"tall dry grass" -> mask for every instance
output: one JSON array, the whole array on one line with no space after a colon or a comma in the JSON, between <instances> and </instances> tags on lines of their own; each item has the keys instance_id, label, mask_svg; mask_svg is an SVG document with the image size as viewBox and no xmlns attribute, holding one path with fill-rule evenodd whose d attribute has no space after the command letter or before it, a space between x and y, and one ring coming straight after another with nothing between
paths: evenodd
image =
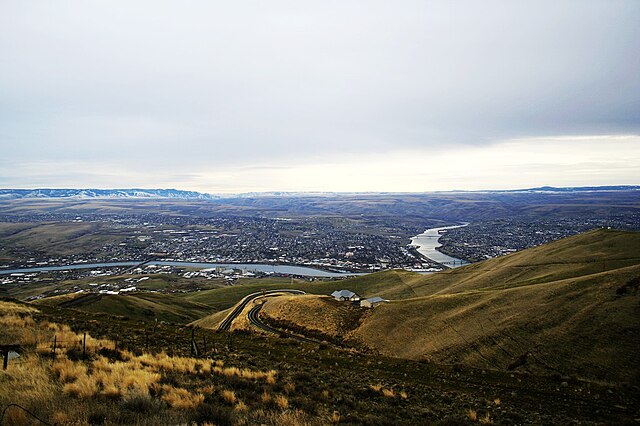
<instances>
[{"instance_id":1,"label":"tall dry grass","mask_svg":"<svg viewBox=\"0 0 640 426\"><path fill-rule=\"evenodd\" d=\"M4 313L4 315L30 314L40 312L37 308L31 306L4 301L0 301L0 312Z\"/></svg>"},{"instance_id":2,"label":"tall dry grass","mask_svg":"<svg viewBox=\"0 0 640 426\"><path fill-rule=\"evenodd\" d=\"M20 402L28 406L45 401L53 397L58 391L60 387L58 383L50 373L50 361L42 360L36 356L27 356L18 363L10 363L9 367L6 371L0 370L0 402L5 405L11 402Z\"/></svg>"},{"instance_id":3,"label":"tall dry grass","mask_svg":"<svg viewBox=\"0 0 640 426\"><path fill-rule=\"evenodd\" d=\"M161 387L163 392L161 399L169 404L170 407L177 409L195 409L204 402L205 396L200 393L192 393L185 389L172 387L172 386L165 385Z\"/></svg>"},{"instance_id":4,"label":"tall dry grass","mask_svg":"<svg viewBox=\"0 0 640 426\"><path fill-rule=\"evenodd\" d=\"M226 366L222 360L205 360L188 357L173 357L165 353L136 355L124 350L119 350L117 360L112 360L98 354L101 347L112 347L112 342L73 332L69 326L45 321L37 323L28 314L34 311L26 307L18 307L0 311L0 329L10 331L2 335L18 340L20 344L35 344L16 362L10 363L8 371L0 372L0 404L17 403L42 414L44 418L55 419L57 423L63 424L71 418L82 423L88 423L92 407L118 403L112 406L116 412L122 407L137 406L132 401L147 401L145 406L176 413L197 409L205 400L205 393L211 395L219 389L215 384L217 378L238 378L249 381L262 381L268 384L276 384L277 374L275 370L262 371ZM162 377L174 373L208 381L208 386L194 392L174 385L162 384ZM221 391L221 397L229 402L239 418L250 416L251 410L247 403L238 399L233 391ZM285 396L279 396L272 402L283 411L289 406ZM84 338L86 341L87 357L83 360L76 360ZM16 411L13 415L11 424L21 424L23 415ZM56 358L50 357L52 337L56 336ZM6 302L2 302L2 307L9 307ZM292 420L283 418L284 424Z\"/></svg>"},{"instance_id":5,"label":"tall dry grass","mask_svg":"<svg viewBox=\"0 0 640 426\"><path fill-rule=\"evenodd\" d=\"M215 366L211 369L213 373L218 375L230 377L238 377L246 379L255 380L265 380L266 383L271 384L275 384L276 382L277 373L275 370L263 371L257 371L244 368L230 367L223 368L219 366Z\"/></svg>"},{"instance_id":6,"label":"tall dry grass","mask_svg":"<svg viewBox=\"0 0 640 426\"><path fill-rule=\"evenodd\" d=\"M237 400L235 392L230 390L222 390L220 394L223 400L226 402L230 404L234 404Z\"/></svg>"},{"instance_id":7,"label":"tall dry grass","mask_svg":"<svg viewBox=\"0 0 640 426\"><path fill-rule=\"evenodd\" d=\"M84 364L77 362L72 361L65 357L61 356L55 361L51 367L52 371L56 374L59 380L63 383L69 383L74 381L78 379L82 376L85 376L87 372L87 368Z\"/></svg>"}]
</instances>

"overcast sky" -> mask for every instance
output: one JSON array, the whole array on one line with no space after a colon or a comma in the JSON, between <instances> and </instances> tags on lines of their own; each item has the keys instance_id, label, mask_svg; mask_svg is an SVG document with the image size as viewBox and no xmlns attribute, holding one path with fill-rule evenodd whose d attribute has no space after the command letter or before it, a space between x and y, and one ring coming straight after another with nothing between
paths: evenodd
<instances>
[{"instance_id":1,"label":"overcast sky","mask_svg":"<svg viewBox=\"0 0 640 426\"><path fill-rule=\"evenodd\" d=\"M1 1L0 11L0 187L17 188L54 187L171 187L209 192L275 191L416 191L622 184L640 184L640 1L628 1L372 1L78 1Z\"/></svg>"}]
</instances>

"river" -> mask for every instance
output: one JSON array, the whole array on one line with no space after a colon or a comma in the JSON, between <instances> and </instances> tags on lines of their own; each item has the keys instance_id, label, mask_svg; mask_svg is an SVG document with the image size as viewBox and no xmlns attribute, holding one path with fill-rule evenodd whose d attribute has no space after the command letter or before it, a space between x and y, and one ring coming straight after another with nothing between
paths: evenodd
<instances>
[{"instance_id":1,"label":"river","mask_svg":"<svg viewBox=\"0 0 640 426\"><path fill-rule=\"evenodd\" d=\"M271 273L325 278L363 275L363 273L337 272L328 271L310 267L290 265L284 265L257 263L218 263L196 262L162 261L155 260L146 263L152 265L199 268L200 269L221 267L226 268L245 269L252 272ZM437 248L441 246L438 241L441 235L439 231L466 226L467 224L451 226L428 229L423 233L412 238L410 243L417 247L418 252L428 258L452 268L469 264L466 261L448 256L438 251ZM42 272L88 269L96 269L114 267L132 267L140 264L142 262L108 262L106 263L83 263L64 266L48 266L14 269L0 269L0 275L35 273Z\"/></svg>"},{"instance_id":2,"label":"river","mask_svg":"<svg viewBox=\"0 0 640 426\"><path fill-rule=\"evenodd\" d=\"M234 263L212 263L188 262L166 261L151 261L146 264L152 265L200 268L213 268L220 267L224 268L245 269L252 272L272 273L314 277L341 277L361 274L345 272L343 273L328 271L309 267L289 265ZM96 269L123 266L135 266L140 264L140 262L113 262L109 263L86 263L63 266L47 266L5 270L0 269L0 275L33 273L40 272L60 271L84 269Z\"/></svg>"},{"instance_id":3,"label":"river","mask_svg":"<svg viewBox=\"0 0 640 426\"><path fill-rule=\"evenodd\" d=\"M463 227L468 225L468 223L460 225L450 226L427 229L425 232L416 236L411 239L411 245L414 245L419 253L432 260L451 268L455 268L469 264L467 261L449 256L437 250L437 249L443 245L438 242L441 236L440 231Z\"/></svg>"}]
</instances>

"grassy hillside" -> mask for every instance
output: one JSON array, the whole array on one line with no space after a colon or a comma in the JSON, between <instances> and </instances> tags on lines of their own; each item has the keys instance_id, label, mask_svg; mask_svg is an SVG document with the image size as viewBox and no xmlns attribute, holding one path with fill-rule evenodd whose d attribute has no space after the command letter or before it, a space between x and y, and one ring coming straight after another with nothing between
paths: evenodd
<instances>
[{"instance_id":1,"label":"grassy hillside","mask_svg":"<svg viewBox=\"0 0 640 426\"><path fill-rule=\"evenodd\" d=\"M192 322L191 324L203 328L214 329L214 330L218 328L220 324L227 316L233 309L229 308L206 316Z\"/></svg>"},{"instance_id":2,"label":"grassy hillside","mask_svg":"<svg viewBox=\"0 0 640 426\"><path fill-rule=\"evenodd\" d=\"M132 319L143 320L152 320L156 318L160 321L179 323L187 323L212 313L208 306L198 303L189 301L173 295L157 293L133 293L116 295L102 294L74 294L40 299L36 304L77 309L88 312L96 312L124 316Z\"/></svg>"},{"instance_id":3,"label":"grassy hillside","mask_svg":"<svg viewBox=\"0 0 640 426\"><path fill-rule=\"evenodd\" d=\"M636 356L640 349L640 311L638 307L638 284L640 280L640 233L609 231L595 231L441 274L426 276L403 273L373 275L352 280L345 287L354 290L360 285L401 295L411 291L420 296L392 302L368 311L360 320L356 328L343 326L343 338L362 342L386 355L448 363L461 363L478 367L503 369L514 368L535 372L556 373L617 382L634 382L639 378ZM270 310L268 301L262 313L314 330L326 319L338 318L325 327L328 335L335 335L341 321L337 308L324 307L334 312L322 314L323 321L310 320L307 314L318 305L304 298L290 297L279 301ZM386 291L383 280L387 275L391 277Z\"/></svg>"},{"instance_id":4,"label":"grassy hillside","mask_svg":"<svg viewBox=\"0 0 640 426\"><path fill-rule=\"evenodd\" d=\"M607 230L597 230L505 256L436 274L422 275L401 270L385 271L337 281L312 282L281 279L251 281L241 285L186 294L182 296L189 300L207 304L215 310L227 309L248 294L265 289L289 288L302 290L312 294L327 295L336 290L345 288L353 291L364 297L380 296L394 301L437 294L457 293L483 289L502 289L561 280L567 278L614 270L622 267L640 264L640 238L639 233Z\"/></svg>"},{"instance_id":5,"label":"grassy hillside","mask_svg":"<svg viewBox=\"0 0 640 426\"><path fill-rule=\"evenodd\" d=\"M442 293L452 293L483 289L504 289L519 286L551 282L573 277L583 276L640 264L640 233L636 232L605 230L596 230L574 236L505 256L492 259L449 271L443 274L424 276L419 280L411 282L412 290L419 296Z\"/></svg>"},{"instance_id":6,"label":"grassy hillside","mask_svg":"<svg viewBox=\"0 0 640 426\"><path fill-rule=\"evenodd\" d=\"M230 334L160 323L151 333L147 323L106 315L41 305L36 311L31 305L0 300L0 337L8 343L21 345L21 357L10 360L6 370L0 370L0 406L4 410L2 424L13 425L43 424L70 425L88 424L129 425L193 424L240 425L284 425L317 426L331 424L364 425L567 424L632 424L637 417L638 395L632 388L553 377L544 377L488 370L483 372L458 366L454 367L361 353L318 344L302 344L285 339L242 333ZM194 340L202 351L197 358L192 352ZM52 356L52 341L55 335L57 345L56 356ZM44 422L33 419L20 407L24 407Z\"/></svg>"},{"instance_id":7,"label":"grassy hillside","mask_svg":"<svg viewBox=\"0 0 640 426\"><path fill-rule=\"evenodd\" d=\"M379 272L359 277L340 280L311 282L303 280L294 280L279 278L242 281L237 285L183 294L179 296L191 301L204 304L217 312L231 308L241 299L245 296L262 290L291 289L301 290L311 294L322 295L330 295L333 291L348 288L364 297L381 296L391 299L401 299L416 296L409 284L416 282L420 283L424 276L401 270ZM204 327L209 327L218 323L220 319L217 314L214 318L203 319L198 325Z\"/></svg>"},{"instance_id":8,"label":"grassy hillside","mask_svg":"<svg viewBox=\"0 0 640 426\"><path fill-rule=\"evenodd\" d=\"M3 245L8 249L19 248L24 248L45 253L52 256L82 254L89 252L101 251L95 248L102 247L107 244L117 244L123 242L128 236L128 232L111 228L108 224L100 223L87 223L67 222L51 223L43 222L41 223L0 223L0 237L3 241Z\"/></svg>"},{"instance_id":9,"label":"grassy hillside","mask_svg":"<svg viewBox=\"0 0 640 426\"><path fill-rule=\"evenodd\" d=\"M608 380L632 382L638 378L637 354L640 349L640 317L637 294L618 295L616 290L625 284L640 277L640 265L607 272L545 283L498 290L469 291L453 294L438 294L385 305L373 310L354 334L368 344L387 354L414 359L427 359L440 362L455 363L459 362L480 367L507 368L519 359L526 362L524 368Z\"/></svg>"}]
</instances>

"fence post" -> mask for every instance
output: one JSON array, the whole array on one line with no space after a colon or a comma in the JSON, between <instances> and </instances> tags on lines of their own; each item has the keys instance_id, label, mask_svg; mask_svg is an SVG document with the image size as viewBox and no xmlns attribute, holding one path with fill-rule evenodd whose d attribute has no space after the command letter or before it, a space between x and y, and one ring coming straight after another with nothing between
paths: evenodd
<instances>
[{"instance_id":1,"label":"fence post","mask_svg":"<svg viewBox=\"0 0 640 426\"><path fill-rule=\"evenodd\" d=\"M195 330L194 328L191 328L191 336L190 355L193 356L194 356L195 346L194 336Z\"/></svg>"},{"instance_id":2,"label":"fence post","mask_svg":"<svg viewBox=\"0 0 640 426\"><path fill-rule=\"evenodd\" d=\"M118 339L116 336L114 343L114 350L117 351L118 349Z\"/></svg>"},{"instance_id":3,"label":"fence post","mask_svg":"<svg viewBox=\"0 0 640 426\"><path fill-rule=\"evenodd\" d=\"M6 370L8 366L8 361L9 351L8 349L3 351L4 356L3 357L3 370Z\"/></svg>"},{"instance_id":4,"label":"fence post","mask_svg":"<svg viewBox=\"0 0 640 426\"><path fill-rule=\"evenodd\" d=\"M192 340L192 350L194 354L195 357L199 357L199 350L197 344L195 340Z\"/></svg>"},{"instance_id":5,"label":"fence post","mask_svg":"<svg viewBox=\"0 0 640 426\"><path fill-rule=\"evenodd\" d=\"M83 351L82 356L84 360L86 357L86 332L84 332L83 339Z\"/></svg>"},{"instance_id":6,"label":"fence post","mask_svg":"<svg viewBox=\"0 0 640 426\"><path fill-rule=\"evenodd\" d=\"M203 353L205 357L207 353L207 348L206 335L203 335L203 348L204 352Z\"/></svg>"},{"instance_id":7,"label":"fence post","mask_svg":"<svg viewBox=\"0 0 640 426\"><path fill-rule=\"evenodd\" d=\"M53 348L53 350L52 353L54 359L56 355L57 340L57 336L55 335L54 335Z\"/></svg>"}]
</instances>

